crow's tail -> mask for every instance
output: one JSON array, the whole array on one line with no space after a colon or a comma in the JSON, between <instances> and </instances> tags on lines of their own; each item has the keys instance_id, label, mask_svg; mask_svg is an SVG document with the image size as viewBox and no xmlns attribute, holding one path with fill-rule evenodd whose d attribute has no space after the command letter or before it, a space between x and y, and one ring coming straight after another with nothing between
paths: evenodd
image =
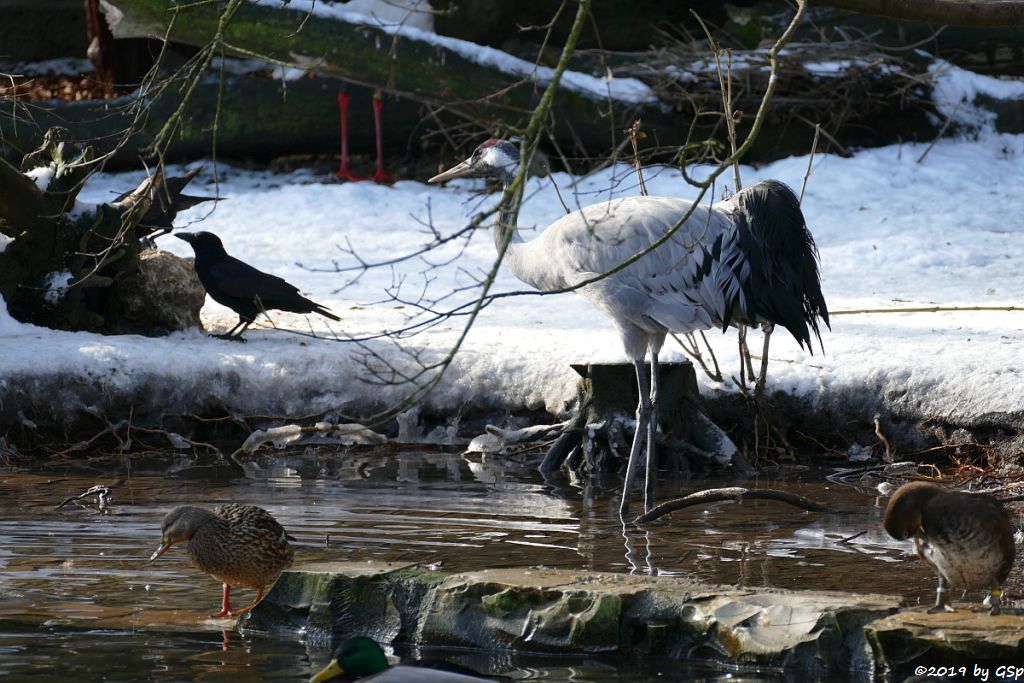
<instances>
[{"instance_id":1,"label":"crow's tail","mask_svg":"<svg viewBox=\"0 0 1024 683\"><path fill-rule=\"evenodd\" d=\"M317 313L325 317L335 321L340 321L341 319L324 306L311 301L313 307L312 311Z\"/></svg>"}]
</instances>

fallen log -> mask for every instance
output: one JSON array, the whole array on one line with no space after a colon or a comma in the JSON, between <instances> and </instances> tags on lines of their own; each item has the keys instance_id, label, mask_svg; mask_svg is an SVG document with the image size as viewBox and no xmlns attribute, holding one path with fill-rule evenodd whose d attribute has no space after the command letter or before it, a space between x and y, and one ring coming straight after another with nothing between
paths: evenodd
<instances>
[{"instance_id":1,"label":"fallen log","mask_svg":"<svg viewBox=\"0 0 1024 683\"><path fill-rule=\"evenodd\" d=\"M382 87L402 97L440 107L491 128L521 127L535 108L552 71L498 50L418 30L377 23L371 18L295 0L287 5L252 2L242 4L224 29L222 45L226 53L287 64L370 87ZM596 150L609 147L609 130L620 130L638 114L650 125L664 123L667 129L675 129L670 116L664 113L648 87L635 79L615 79L568 72L551 111L559 138ZM156 38L196 46L207 46L216 34L221 17L218 3L192 3L169 8L163 0L100 0L114 38Z\"/></svg>"}]
</instances>

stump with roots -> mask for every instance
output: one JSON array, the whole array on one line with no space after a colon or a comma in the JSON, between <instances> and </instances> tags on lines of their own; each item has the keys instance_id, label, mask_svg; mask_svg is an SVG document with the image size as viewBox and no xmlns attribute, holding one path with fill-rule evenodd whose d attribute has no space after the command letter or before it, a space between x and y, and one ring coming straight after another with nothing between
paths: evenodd
<instances>
[{"instance_id":1,"label":"stump with roots","mask_svg":"<svg viewBox=\"0 0 1024 683\"><path fill-rule=\"evenodd\" d=\"M10 314L17 320L53 328L119 334L161 335L196 325L206 295L190 263L172 254L144 250L145 242L156 229L169 229L178 210L207 199L181 195L181 190L194 173L182 179L166 179L159 169L132 191L111 201L92 206L76 202L77 194L94 170L92 147L80 150L68 130L56 127L48 130L40 148L26 155L19 169L0 158L0 295Z\"/></svg>"},{"instance_id":2,"label":"stump with roots","mask_svg":"<svg viewBox=\"0 0 1024 683\"><path fill-rule=\"evenodd\" d=\"M577 408L569 424L548 452L541 466L542 471L552 471L564 465L583 473L606 473L616 471L627 462L635 426L638 392L634 368L631 363L572 365L581 378L577 390ZM695 470L702 471L717 469L730 465L739 457L736 447L724 432L708 418L700 407L695 371L691 362L661 363L659 370L658 416L659 428L657 446L658 468L685 477Z\"/></svg>"}]
</instances>

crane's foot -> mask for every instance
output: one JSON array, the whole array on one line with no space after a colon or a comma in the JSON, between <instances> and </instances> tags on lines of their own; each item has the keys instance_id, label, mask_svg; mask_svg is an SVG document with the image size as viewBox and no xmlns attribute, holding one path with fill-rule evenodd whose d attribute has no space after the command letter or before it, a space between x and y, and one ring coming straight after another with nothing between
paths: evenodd
<instances>
[{"instance_id":1,"label":"crane's foot","mask_svg":"<svg viewBox=\"0 0 1024 683\"><path fill-rule=\"evenodd\" d=\"M343 163L335 174L337 178L351 182L360 182L368 179L360 176L353 173L347 163Z\"/></svg>"},{"instance_id":2,"label":"crane's foot","mask_svg":"<svg viewBox=\"0 0 1024 683\"><path fill-rule=\"evenodd\" d=\"M378 169L369 179L376 183L389 185L392 184L396 181L396 177L386 173L382 169Z\"/></svg>"}]
</instances>

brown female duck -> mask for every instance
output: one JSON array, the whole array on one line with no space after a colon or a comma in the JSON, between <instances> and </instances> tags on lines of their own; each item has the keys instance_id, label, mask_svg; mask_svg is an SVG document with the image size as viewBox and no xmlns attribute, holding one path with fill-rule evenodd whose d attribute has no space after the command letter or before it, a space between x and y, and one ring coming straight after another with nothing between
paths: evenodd
<instances>
[{"instance_id":1,"label":"brown female duck","mask_svg":"<svg viewBox=\"0 0 1024 683\"><path fill-rule=\"evenodd\" d=\"M1001 587L1009 575L1015 556L1013 533L1007 514L1001 502L987 495L949 491L929 482L914 482L902 486L891 498L884 517L884 528L894 539L903 540L913 537L919 557L935 569L939 577L936 604L929 612L952 611L946 600L947 584L964 589L988 589L990 593L991 613L998 614L1000 610Z\"/></svg>"},{"instance_id":2,"label":"brown female duck","mask_svg":"<svg viewBox=\"0 0 1024 683\"><path fill-rule=\"evenodd\" d=\"M228 504L217 507L212 511L194 506L181 506L168 513L161 522L162 542L149 560L154 561L175 543L187 542L187 554L194 565L223 583L223 598L221 611L211 617L231 617L251 610L262 598L266 590L293 561L294 551L287 541L291 538L269 512L257 506L238 504ZM251 604L241 609L231 610L229 599L232 585L256 589L257 595Z\"/></svg>"}]
</instances>

